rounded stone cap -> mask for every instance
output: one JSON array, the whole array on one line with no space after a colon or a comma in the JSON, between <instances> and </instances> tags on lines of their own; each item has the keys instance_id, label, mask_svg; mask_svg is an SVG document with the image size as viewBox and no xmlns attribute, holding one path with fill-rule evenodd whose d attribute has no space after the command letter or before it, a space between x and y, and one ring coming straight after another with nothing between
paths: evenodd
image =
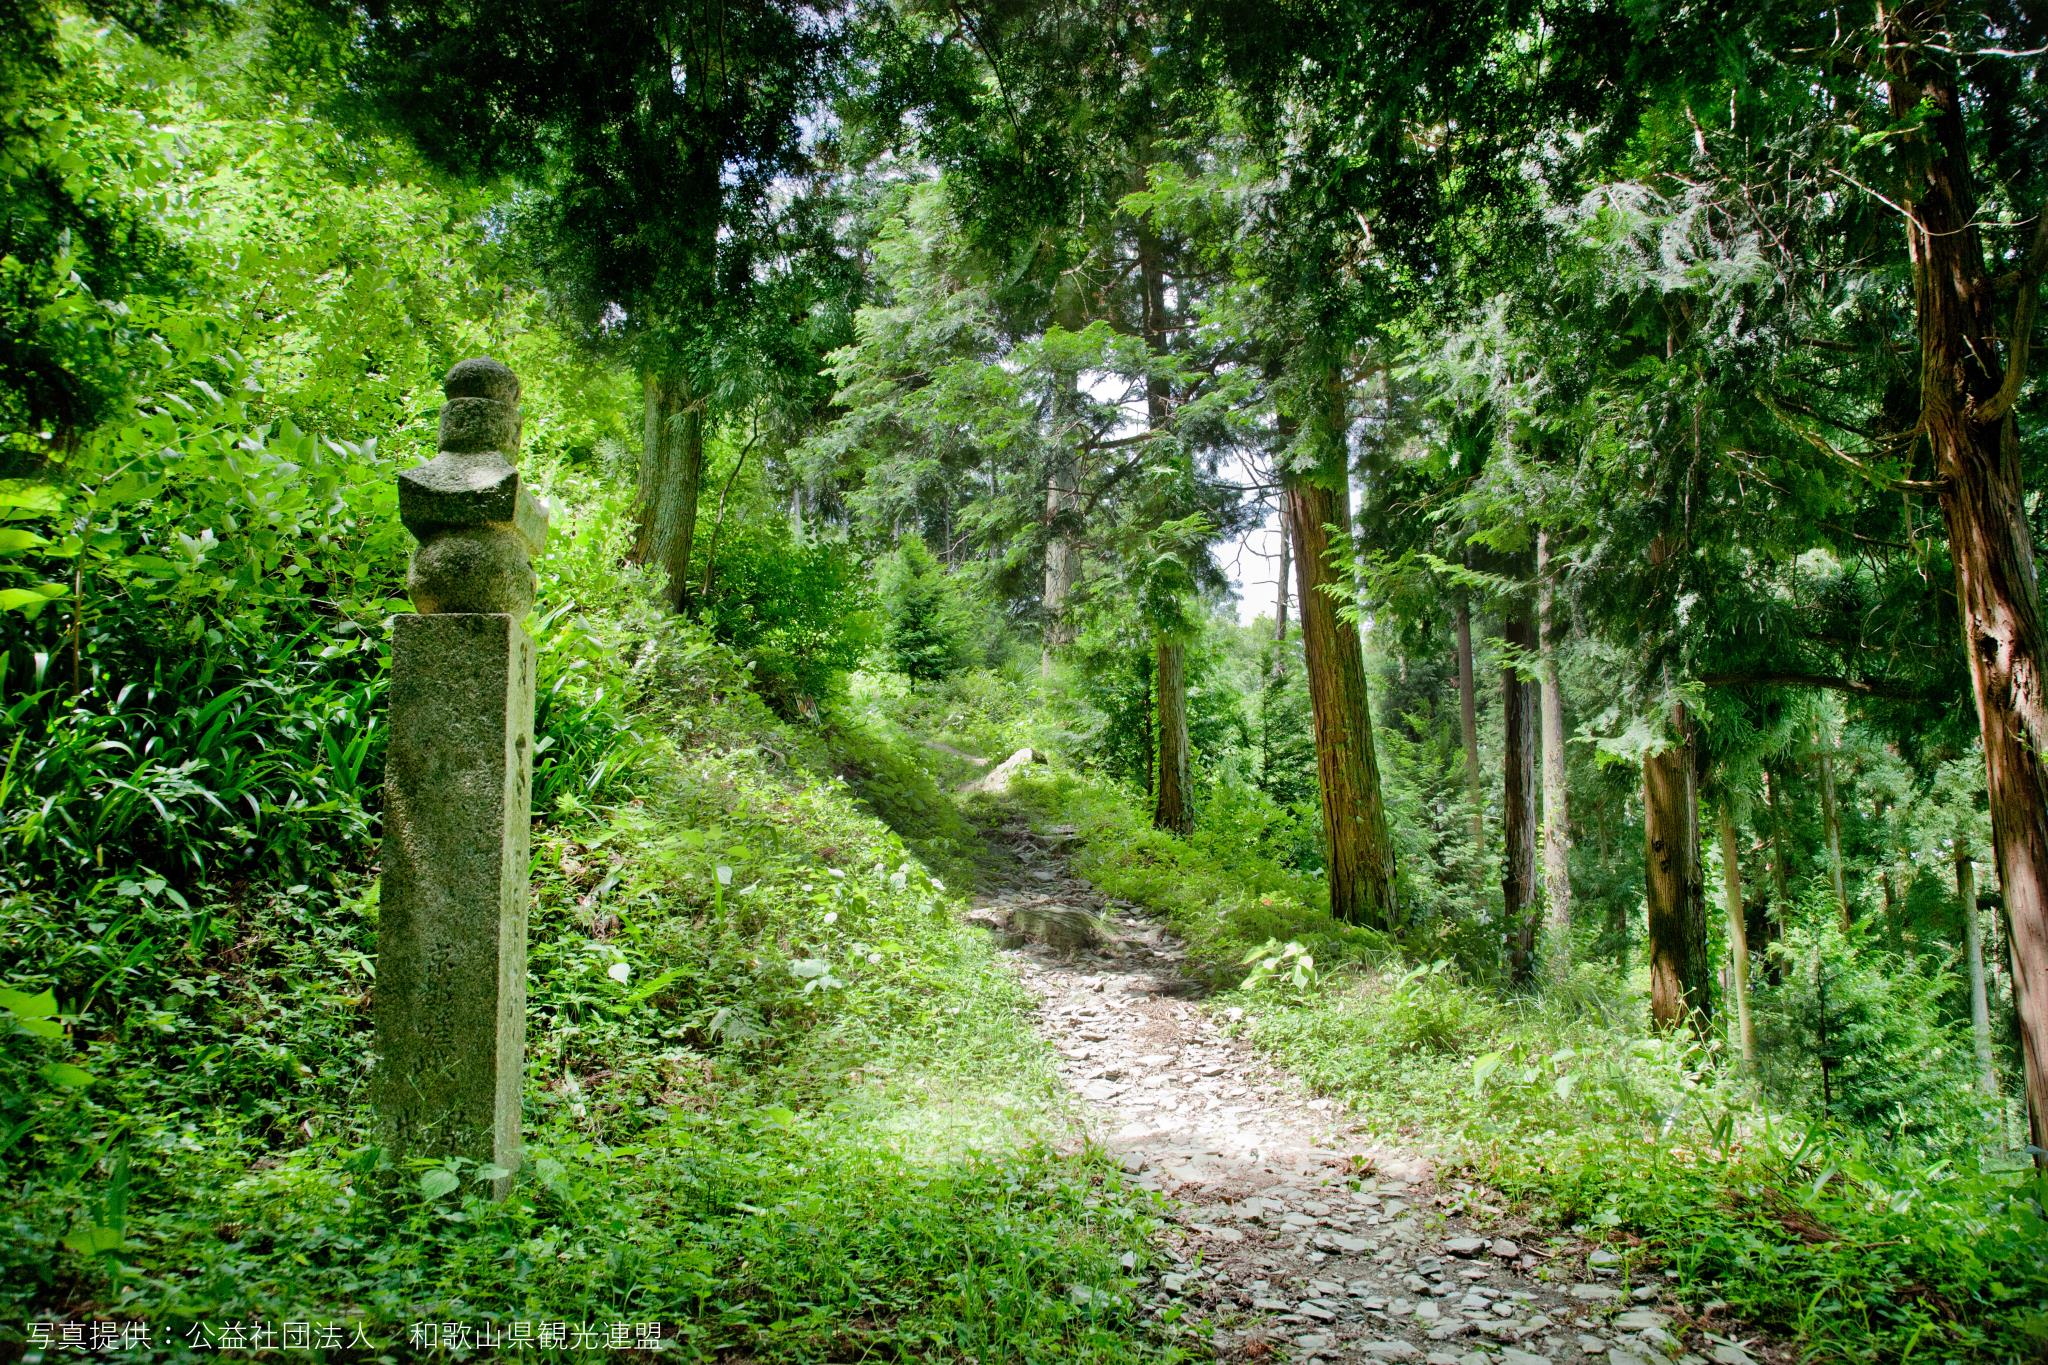
<instances>
[{"instance_id":1,"label":"rounded stone cap","mask_svg":"<svg viewBox=\"0 0 2048 1365\"><path fill-rule=\"evenodd\" d=\"M509 526L460 527L423 544L411 559L406 587L417 611L423 614L456 613L508 613L522 616L534 603L535 581L524 539Z\"/></svg>"},{"instance_id":2,"label":"rounded stone cap","mask_svg":"<svg viewBox=\"0 0 2048 1365\"><path fill-rule=\"evenodd\" d=\"M520 397L521 385L515 373L499 361L486 357L477 357L460 361L450 369L443 382L444 392L449 398L484 398L506 403L516 403Z\"/></svg>"},{"instance_id":3,"label":"rounded stone cap","mask_svg":"<svg viewBox=\"0 0 2048 1365\"><path fill-rule=\"evenodd\" d=\"M443 407L439 421L439 450L462 455L497 451L509 458L516 455L520 441L521 413L516 403L487 397L451 396Z\"/></svg>"}]
</instances>

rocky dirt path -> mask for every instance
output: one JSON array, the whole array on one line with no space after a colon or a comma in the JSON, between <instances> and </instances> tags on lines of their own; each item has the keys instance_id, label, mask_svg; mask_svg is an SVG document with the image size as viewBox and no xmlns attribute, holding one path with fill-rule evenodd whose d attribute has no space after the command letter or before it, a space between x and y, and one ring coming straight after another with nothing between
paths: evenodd
<instances>
[{"instance_id":1,"label":"rocky dirt path","mask_svg":"<svg viewBox=\"0 0 2048 1365\"><path fill-rule=\"evenodd\" d=\"M1183 1304L1188 1318L1212 1322L1217 1354L1228 1360L1412 1361L1435 1365L1542 1365L1593 1360L1612 1365L1740 1365L1777 1356L1708 1312L1696 1320L1665 1295L1663 1277L1633 1272L1622 1257L1494 1219L1483 1231L1460 1214L1485 1203L1485 1191L1437 1178L1425 1158L1372 1145L1347 1124L1339 1108L1262 1059L1198 1003L1178 944L1156 924L1071 875L1063 851L1072 830L1037 832L1014 820L991 836L997 858L971 916L997 934L1021 979L1041 999L1041 1031L1059 1052L1062 1073L1083 1102L1093 1138L1118 1153L1135 1182L1172 1198L1171 1269L1147 1283L1154 1313Z\"/></svg>"}]
</instances>

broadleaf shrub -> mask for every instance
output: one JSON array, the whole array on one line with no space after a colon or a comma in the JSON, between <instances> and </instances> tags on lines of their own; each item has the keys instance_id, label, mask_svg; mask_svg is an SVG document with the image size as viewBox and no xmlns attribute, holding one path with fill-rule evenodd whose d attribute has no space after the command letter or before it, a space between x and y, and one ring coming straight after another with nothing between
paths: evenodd
<instances>
[{"instance_id":1,"label":"broadleaf shrub","mask_svg":"<svg viewBox=\"0 0 2048 1365\"><path fill-rule=\"evenodd\" d=\"M845 675L859 666L872 641L872 608L864 578L849 549L838 542L798 539L778 517L727 529L721 540L711 588L695 600L695 611L716 639L741 652L753 664L762 694L785 715L797 714L840 689Z\"/></svg>"}]
</instances>

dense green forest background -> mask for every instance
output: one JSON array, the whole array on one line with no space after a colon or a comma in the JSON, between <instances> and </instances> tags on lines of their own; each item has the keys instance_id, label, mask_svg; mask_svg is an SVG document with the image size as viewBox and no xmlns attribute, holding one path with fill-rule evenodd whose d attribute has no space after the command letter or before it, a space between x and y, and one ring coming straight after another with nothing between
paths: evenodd
<instances>
[{"instance_id":1,"label":"dense green forest background","mask_svg":"<svg viewBox=\"0 0 2048 1365\"><path fill-rule=\"evenodd\" d=\"M981 840L947 790L1027 743L1055 760L1016 800L1078 833L1089 878L1170 921L1252 1039L1396 1140L1431 1144L1543 1222L1630 1247L1817 1358L2039 1359L2048 1335L2048 1243L2039 1173L2048 1078L2048 822L2037 754L2042 387L2027 368L2048 244L2048 28L2021 4L1745 11L1603 5L1086 7L643 3L25 3L0 40L0 541L0 1164L7 1191L0 1343L41 1319L149 1319L160 1342L233 1315L400 1323L437 1314L660 1319L689 1352L780 1358L1126 1359L1202 1352L1111 1290L1144 1267L1157 1215L1099 1153L1061 1154L1057 1094L1017 987L957 916ZM541 648L527 1177L497 1205L458 1167L414 1171L383 1195L364 1099L389 617L408 607L395 473L431 455L443 372L487 353L524 381L524 476L556 509L530 628Z\"/></svg>"}]
</instances>

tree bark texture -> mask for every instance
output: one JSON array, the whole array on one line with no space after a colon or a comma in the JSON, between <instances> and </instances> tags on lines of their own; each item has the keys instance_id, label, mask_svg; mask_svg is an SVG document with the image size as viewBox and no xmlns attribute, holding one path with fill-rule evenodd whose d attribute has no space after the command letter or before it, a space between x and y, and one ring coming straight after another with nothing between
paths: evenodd
<instances>
[{"instance_id":1,"label":"tree bark texture","mask_svg":"<svg viewBox=\"0 0 2048 1365\"><path fill-rule=\"evenodd\" d=\"M1504 849L1502 879L1504 917L1508 940L1510 973L1513 983L1526 986L1533 978L1538 912L1536 892L1537 833L1536 786L1537 714L1536 686L1521 678L1513 667L1501 668L1504 725L1502 807ZM1536 650L1536 624L1529 605L1523 602L1507 605L1503 637L1517 659Z\"/></svg>"},{"instance_id":2,"label":"tree bark texture","mask_svg":"<svg viewBox=\"0 0 2048 1365\"><path fill-rule=\"evenodd\" d=\"M1485 842L1483 809L1484 803L1478 741L1476 685L1470 610L1468 602L1460 596L1454 608L1461 732L1465 761L1466 783L1474 846L1482 850Z\"/></svg>"},{"instance_id":3,"label":"tree bark texture","mask_svg":"<svg viewBox=\"0 0 2048 1365\"><path fill-rule=\"evenodd\" d=\"M1335 583L1328 527L1348 524L1345 494L1302 474L1287 477L1285 493L1294 544L1298 599L1312 712L1332 912L1339 919L1386 930L1394 925L1397 913L1393 850L1381 798L1360 637L1337 617L1337 599L1323 587ZM1341 466L1335 471L1336 489L1343 489Z\"/></svg>"},{"instance_id":4,"label":"tree bark texture","mask_svg":"<svg viewBox=\"0 0 2048 1365\"><path fill-rule=\"evenodd\" d=\"M2048 1168L2048 767L2048 690L2043 681L2044 636L2014 409L2026 371L2040 271L2048 259L2048 215L2038 206L2030 251L2010 311L2004 309L1981 240L1963 104L1952 56L1938 51L1950 26L1937 0L1909 0L1883 12L1885 72L1891 110L1899 120L1926 110L1900 149L1909 159L1903 200L1920 344L1921 423L1933 454L1987 767L1993 853L2005 898L2036 1163Z\"/></svg>"},{"instance_id":5,"label":"tree bark texture","mask_svg":"<svg viewBox=\"0 0 2048 1365\"><path fill-rule=\"evenodd\" d=\"M1157 722L1157 774L1153 819L1155 827L1184 838L1193 830L1185 645L1162 631L1156 637L1154 680ZM1150 230L1141 226L1136 237L1142 295L1142 322L1148 349L1156 358L1166 355L1170 339L1161 244ZM1165 376L1149 372L1146 378L1146 405L1150 430L1165 431L1171 419L1171 392Z\"/></svg>"},{"instance_id":6,"label":"tree bark texture","mask_svg":"<svg viewBox=\"0 0 2048 1365\"><path fill-rule=\"evenodd\" d=\"M1739 1050L1744 1069L1754 1069L1756 1046L1749 996L1750 962L1736 823L1730 802L1724 794L1719 803L1718 832L1723 868L1723 891L1731 969L1731 993L1735 1007Z\"/></svg>"},{"instance_id":7,"label":"tree bark texture","mask_svg":"<svg viewBox=\"0 0 2048 1365\"><path fill-rule=\"evenodd\" d=\"M638 518L634 556L636 562L657 567L663 575L663 598L672 610L682 612L689 598L689 574L704 456L702 406L694 401L688 383L675 376L650 370L643 377L644 440L638 468Z\"/></svg>"},{"instance_id":8,"label":"tree bark texture","mask_svg":"<svg viewBox=\"0 0 2048 1365\"><path fill-rule=\"evenodd\" d=\"M1674 708L1673 719L1679 742L1643 760L1646 871L1647 931L1651 972L1651 1011L1653 1023L1666 1030L1688 1025L1703 1036L1712 1018L1703 888L1700 875L1695 765L1690 721L1682 706Z\"/></svg>"},{"instance_id":9,"label":"tree bark texture","mask_svg":"<svg viewBox=\"0 0 2048 1365\"><path fill-rule=\"evenodd\" d=\"M1547 924L1552 972L1561 978L1569 969L1571 952L1571 894L1569 864L1570 829L1566 773L1564 717L1557 658L1558 626L1556 618L1555 579L1548 534L1540 531L1537 540L1537 589L1542 747L1542 782L1543 802L1542 855Z\"/></svg>"},{"instance_id":10,"label":"tree bark texture","mask_svg":"<svg viewBox=\"0 0 2048 1365\"><path fill-rule=\"evenodd\" d=\"M1192 832L1193 822L1190 789L1190 763L1184 645L1162 634L1157 641L1155 678L1157 699L1158 773L1153 821L1155 827L1184 838Z\"/></svg>"}]
</instances>

